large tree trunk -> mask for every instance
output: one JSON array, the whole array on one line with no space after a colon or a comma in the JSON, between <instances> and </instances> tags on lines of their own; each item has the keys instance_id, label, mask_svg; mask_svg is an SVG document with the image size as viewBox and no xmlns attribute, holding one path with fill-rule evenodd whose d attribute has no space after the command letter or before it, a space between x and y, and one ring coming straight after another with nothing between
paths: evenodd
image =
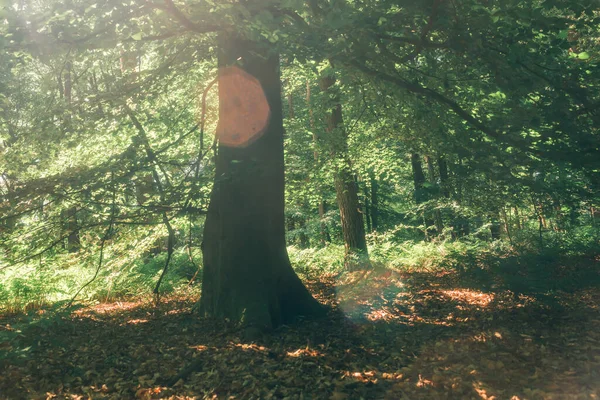
<instances>
[{"instance_id":1,"label":"large tree trunk","mask_svg":"<svg viewBox=\"0 0 600 400\"><path fill-rule=\"evenodd\" d=\"M328 136L326 142L331 151L332 156L335 160L334 182L336 193L336 197L340 212L342 229L345 246L345 257L344 264L347 270L356 270L370 267L363 217L358 200L358 190L352 169L348 153L347 133L343 127L342 108L337 95L334 91L335 78L331 70L330 73L321 77L320 85L322 90L330 95L327 107L326 123Z\"/></svg>"},{"instance_id":2,"label":"large tree trunk","mask_svg":"<svg viewBox=\"0 0 600 400\"><path fill-rule=\"evenodd\" d=\"M203 316L226 318L260 330L268 329L291 320L300 315L313 315L322 313L324 309L309 293L291 267L286 249L284 211L284 171L282 105L278 55L258 45L233 37L222 36L220 40L219 63L220 70L235 65L261 84L270 110L270 118L260 137L247 146L227 147L221 138L216 159L216 174L204 230L203 250L204 266L200 311ZM252 107L242 99L231 99L220 83L219 88L220 112L220 127L228 111L227 104L242 102L241 107Z\"/></svg>"}]
</instances>

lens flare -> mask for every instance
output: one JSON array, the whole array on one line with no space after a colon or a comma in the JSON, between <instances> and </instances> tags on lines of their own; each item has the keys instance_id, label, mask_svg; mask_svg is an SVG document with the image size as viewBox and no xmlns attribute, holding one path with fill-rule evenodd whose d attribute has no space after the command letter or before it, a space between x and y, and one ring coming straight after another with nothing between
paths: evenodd
<instances>
[{"instance_id":1,"label":"lens flare","mask_svg":"<svg viewBox=\"0 0 600 400\"><path fill-rule=\"evenodd\" d=\"M219 120L216 133L221 144L232 147L245 147L261 137L268 125L270 116L270 108L264 91L259 81L254 77L238 67L233 66L222 68L219 72L219 99L220 103L219 114Z\"/></svg>"}]
</instances>

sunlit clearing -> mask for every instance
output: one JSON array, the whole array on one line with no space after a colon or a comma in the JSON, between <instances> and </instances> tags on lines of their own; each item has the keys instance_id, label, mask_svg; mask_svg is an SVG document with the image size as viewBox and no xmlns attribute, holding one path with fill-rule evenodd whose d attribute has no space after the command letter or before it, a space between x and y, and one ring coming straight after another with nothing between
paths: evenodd
<instances>
[{"instance_id":1,"label":"sunlit clearing","mask_svg":"<svg viewBox=\"0 0 600 400\"><path fill-rule=\"evenodd\" d=\"M259 81L255 78L238 67L224 67L219 72L219 89L220 107L217 134L219 141L222 145L233 147L246 147L261 136L266 129L269 122L270 110L265 94Z\"/></svg>"},{"instance_id":2,"label":"sunlit clearing","mask_svg":"<svg viewBox=\"0 0 600 400\"><path fill-rule=\"evenodd\" d=\"M456 290L440 290L444 295L450 298L455 301L463 302L472 305L483 307L487 307L494 299L494 295L489 293L484 293L479 291L464 289L458 289Z\"/></svg>"}]
</instances>

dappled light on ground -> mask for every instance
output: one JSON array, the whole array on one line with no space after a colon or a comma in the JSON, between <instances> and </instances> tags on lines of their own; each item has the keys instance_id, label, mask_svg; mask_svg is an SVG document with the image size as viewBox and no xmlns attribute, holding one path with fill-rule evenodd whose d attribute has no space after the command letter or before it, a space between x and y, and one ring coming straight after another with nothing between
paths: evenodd
<instances>
[{"instance_id":1,"label":"dappled light on ground","mask_svg":"<svg viewBox=\"0 0 600 400\"><path fill-rule=\"evenodd\" d=\"M102 303L92 306L88 308L82 309L75 312L78 316L88 316L96 314L111 314L117 312L129 311L147 305L142 301L119 301L112 303Z\"/></svg>"},{"instance_id":2,"label":"dappled light on ground","mask_svg":"<svg viewBox=\"0 0 600 400\"><path fill-rule=\"evenodd\" d=\"M480 291L471 290L465 289L457 289L455 290L441 290L441 293L453 300L458 302L462 302L472 306L486 307L494 300L494 295L489 293L484 293Z\"/></svg>"},{"instance_id":3,"label":"dappled light on ground","mask_svg":"<svg viewBox=\"0 0 600 400\"><path fill-rule=\"evenodd\" d=\"M172 297L156 308L150 303L123 302L94 306L57 319L38 319L36 323L26 323L25 317L0 320L0 326L15 333L14 339L0 344L0 350L14 355L9 363L0 364L0 391L6 398L189 399L235 398L240 399L310 398L335 400L368 399L595 399L600 395L600 318L595 307L600 301L600 290L590 289L557 294L561 306L530 296L519 296L507 290L490 291L460 286L456 274L400 273L373 271L348 274L309 284L315 295L334 308L327 319L280 327L255 343L244 341L241 330L220 321L202 320L190 313L196 299Z\"/></svg>"},{"instance_id":4,"label":"dappled light on ground","mask_svg":"<svg viewBox=\"0 0 600 400\"><path fill-rule=\"evenodd\" d=\"M294 351L289 351L285 354L290 357L319 357L324 355L320 352L314 349L312 349L307 346L306 348L301 348Z\"/></svg>"}]
</instances>

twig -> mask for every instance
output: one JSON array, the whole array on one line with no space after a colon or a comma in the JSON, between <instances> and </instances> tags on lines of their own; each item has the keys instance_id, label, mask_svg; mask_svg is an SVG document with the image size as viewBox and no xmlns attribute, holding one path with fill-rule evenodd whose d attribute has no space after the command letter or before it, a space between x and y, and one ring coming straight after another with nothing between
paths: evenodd
<instances>
[{"instance_id":1,"label":"twig","mask_svg":"<svg viewBox=\"0 0 600 400\"><path fill-rule=\"evenodd\" d=\"M195 273L188 283L188 287L194 282L200 270L200 266L194 261L192 251L192 225L191 214L188 214L189 225L188 242L187 250L188 252L188 257L193 266L197 268Z\"/></svg>"},{"instance_id":2,"label":"twig","mask_svg":"<svg viewBox=\"0 0 600 400\"><path fill-rule=\"evenodd\" d=\"M153 291L156 297L156 305L158 306L160 299L160 294L159 289L163 279L166 274L168 270L169 264L172 257L174 246L175 232L167 216L166 212L163 212L163 222L167 228L169 234L168 238L167 251L167 258L162 272L159 278Z\"/></svg>"}]
</instances>

